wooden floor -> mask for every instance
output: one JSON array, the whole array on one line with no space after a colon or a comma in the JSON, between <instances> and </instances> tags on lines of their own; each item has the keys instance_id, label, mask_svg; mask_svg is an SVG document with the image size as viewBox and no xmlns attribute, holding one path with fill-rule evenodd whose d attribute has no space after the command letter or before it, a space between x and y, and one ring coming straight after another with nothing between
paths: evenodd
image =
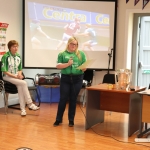
<instances>
[{"instance_id":1,"label":"wooden floor","mask_svg":"<svg viewBox=\"0 0 150 150\"><path fill-rule=\"evenodd\" d=\"M77 104L77 108L75 120L75 127L68 127L68 122L67 113L68 109L66 109L63 120L63 123L57 127L52 127L55 120L57 108L57 103L48 104L42 103L40 110L36 111L28 111L27 110L28 114L25 118L20 116L20 111L16 110L9 110L8 116L4 114L2 108L0 111L0 117L1 121L0 126L0 150L15 150L20 147L26 147L30 148L34 150L134 150L132 149L141 150L150 150L150 143L135 143L134 140L137 134L137 133L128 138L127 133L128 126L127 125L128 115L119 113L111 112L105 112L105 123L103 123L96 125L92 128L88 130L85 130L85 117L83 111L85 114L85 109L79 104Z\"/></svg>"}]
</instances>

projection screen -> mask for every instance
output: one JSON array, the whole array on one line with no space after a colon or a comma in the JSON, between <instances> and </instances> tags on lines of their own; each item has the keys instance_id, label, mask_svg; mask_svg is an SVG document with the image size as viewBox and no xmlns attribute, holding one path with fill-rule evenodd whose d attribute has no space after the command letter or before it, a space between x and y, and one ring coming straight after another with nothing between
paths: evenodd
<instances>
[{"instance_id":1,"label":"projection screen","mask_svg":"<svg viewBox=\"0 0 150 150\"><path fill-rule=\"evenodd\" d=\"M23 0L23 68L55 68L56 66L58 53L66 49L67 37L74 36L78 39L79 45L78 49L84 51L88 60L92 59L93 61L88 67L89 69L102 70L106 70L108 67L109 53L112 52L112 55L110 65L110 69L114 70L115 63L115 59L116 23L116 16L117 12L116 7L116 0L108 1L72 1L50 0ZM90 42L90 46L86 46L85 42ZM66 26L70 28L66 32ZM75 27L77 25L76 29L72 32ZM87 34L83 34L88 32L88 36Z\"/></svg>"}]
</instances>

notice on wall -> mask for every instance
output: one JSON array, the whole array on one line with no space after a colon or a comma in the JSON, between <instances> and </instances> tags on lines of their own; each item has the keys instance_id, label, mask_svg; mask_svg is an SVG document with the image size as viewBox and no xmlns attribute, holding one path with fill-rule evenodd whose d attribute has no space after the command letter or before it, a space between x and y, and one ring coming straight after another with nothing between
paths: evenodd
<instances>
[{"instance_id":1,"label":"notice on wall","mask_svg":"<svg viewBox=\"0 0 150 150\"><path fill-rule=\"evenodd\" d=\"M6 37L7 29L9 24L0 22L0 60L1 58L4 54L5 54L7 49L6 46Z\"/></svg>"}]
</instances>

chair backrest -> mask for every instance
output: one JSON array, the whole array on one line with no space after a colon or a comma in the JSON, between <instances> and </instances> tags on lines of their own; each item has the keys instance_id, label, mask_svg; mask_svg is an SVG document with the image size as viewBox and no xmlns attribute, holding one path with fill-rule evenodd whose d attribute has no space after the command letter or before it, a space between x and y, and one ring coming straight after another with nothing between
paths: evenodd
<instances>
[{"instance_id":1,"label":"chair backrest","mask_svg":"<svg viewBox=\"0 0 150 150\"><path fill-rule=\"evenodd\" d=\"M4 90L4 84L3 80L0 80L0 92L2 93Z\"/></svg>"},{"instance_id":2,"label":"chair backrest","mask_svg":"<svg viewBox=\"0 0 150 150\"><path fill-rule=\"evenodd\" d=\"M93 72L95 71L91 70L86 70L84 73L83 81L84 80L85 80L89 82L92 82L93 81L93 77L94 73Z\"/></svg>"},{"instance_id":3,"label":"chair backrest","mask_svg":"<svg viewBox=\"0 0 150 150\"><path fill-rule=\"evenodd\" d=\"M0 60L0 80L3 80L3 83L4 81L5 92L7 93L14 94L18 93L18 91L16 85L13 84L9 82L4 80L3 79L3 77L1 69L1 66L2 64Z\"/></svg>"},{"instance_id":4,"label":"chair backrest","mask_svg":"<svg viewBox=\"0 0 150 150\"><path fill-rule=\"evenodd\" d=\"M115 84L115 74L105 74L103 80L103 82L101 83L106 83Z\"/></svg>"},{"instance_id":5,"label":"chair backrest","mask_svg":"<svg viewBox=\"0 0 150 150\"><path fill-rule=\"evenodd\" d=\"M86 86L84 83L82 87L89 86L91 86L93 79L94 71L92 70L86 70L84 73L84 75L83 80L87 81L87 82Z\"/></svg>"}]
</instances>

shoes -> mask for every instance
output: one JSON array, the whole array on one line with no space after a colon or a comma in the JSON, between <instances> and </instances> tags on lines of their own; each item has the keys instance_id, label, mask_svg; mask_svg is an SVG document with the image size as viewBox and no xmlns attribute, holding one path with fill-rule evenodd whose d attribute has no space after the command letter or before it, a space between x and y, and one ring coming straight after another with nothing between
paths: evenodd
<instances>
[{"instance_id":1,"label":"shoes","mask_svg":"<svg viewBox=\"0 0 150 150\"><path fill-rule=\"evenodd\" d=\"M54 127L59 126L60 122L61 123L63 122L61 121L56 120L53 125ZM69 127L73 127L74 125L74 121L69 121Z\"/></svg>"},{"instance_id":2,"label":"shoes","mask_svg":"<svg viewBox=\"0 0 150 150\"><path fill-rule=\"evenodd\" d=\"M28 106L29 110L37 110L41 107L39 107L32 103L33 104L29 104Z\"/></svg>"},{"instance_id":3,"label":"shoes","mask_svg":"<svg viewBox=\"0 0 150 150\"><path fill-rule=\"evenodd\" d=\"M24 110L21 110L21 116L26 116L26 110L22 109Z\"/></svg>"},{"instance_id":4,"label":"shoes","mask_svg":"<svg viewBox=\"0 0 150 150\"><path fill-rule=\"evenodd\" d=\"M56 120L54 124L52 125L56 127L57 126L61 123L63 122L61 121Z\"/></svg>"},{"instance_id":5,"label":"shoes","mask_svg":"<svg viewBox=\"0 0 150 150\"><path fill-rule=\"evenodd\" d=\"M73 127L74 125L74 121L69 121L69 127Z\"/></svg>"}]
</instances>

